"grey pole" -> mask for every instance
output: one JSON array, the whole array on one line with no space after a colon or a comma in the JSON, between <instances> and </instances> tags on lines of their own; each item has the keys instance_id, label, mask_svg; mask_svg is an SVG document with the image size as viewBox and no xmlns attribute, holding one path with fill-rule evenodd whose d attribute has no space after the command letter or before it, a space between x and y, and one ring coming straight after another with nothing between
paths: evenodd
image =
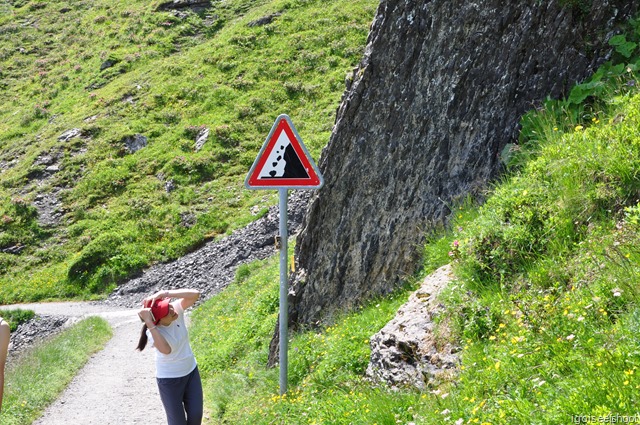
<instances>
[{"instance_id":1,"label":"grey pole","mask_svg":"<svg viewBox=\"0 0 640 425\"><path fill-rule=\"evenodd\" d=\"M288 255L287 204L288 188L279 188L279 215L280 249L280 304L279 327L279 348L280 384L280 396L287 392L288 354L288 279L287 256Z\"/></svg>"}]
</instances>

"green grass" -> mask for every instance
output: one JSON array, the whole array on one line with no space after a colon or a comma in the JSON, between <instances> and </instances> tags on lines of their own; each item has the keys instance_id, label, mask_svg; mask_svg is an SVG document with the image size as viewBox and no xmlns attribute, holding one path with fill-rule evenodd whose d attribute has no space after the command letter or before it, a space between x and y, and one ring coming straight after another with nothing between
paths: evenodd
<instances>
[{"instance_id":1,"label":"green grass","mask_svg":"<svg viewBox=\"0 0 640 425\"><path fill-rule=\"evenodd\" d=\"M256 424L435 424L554 424L633 420L640 398L640 347L637 336L640 325L640 162L640 103L633 57L620 68L608 63L590 80L574 90L568 100L552 101L524 116L521 141L505 159L509 172L495 183L482 206L469 201L453 209L449 227L428 234L422 276L450 261L458 278L439 297L446 311L438 317L437 339L460 346L460 366L448 381L435 383L424 392L409 388L392 389L366 381L363 374L369 359L369 338L388 322L409 294L403 289L387 299L377 300L315 329L300 329L291 335L289 355L289 393L280 397L278 390L278 370L265 368L269 344L276 322L278 269L277 258L243 267L235 283L201 308L194 317L194 348L204 370L205 392L213 423Z\"/></svg>"},{"instance_id":2,"label":"green grass","mask_svg":"<svg viewBox=\"0 0 640 425\"><path fill-rule=\"evenodd\" d=\"M32 423L61 392L86 362L92 354L100 350L111 337L112 333L111 328L105 320L97 317L91 317L80 322L22 355L16 362L7 364L5 382L5 390L1 416L3 425L27 425Z\"/></svg>"},{"instance_id":3,"label":"green grass","mask_svg":"<svg viewBox=\"0 0 640 425\"><path fill-rule=\"evenodd\" d=\"M219 295L203 304L192 316L191 341L204 379L205 399L214 423L308 423L312 419L324 423L340 423L345 417L357 424L359 419L388 416L382 403L387 393L373 388L361 378L369 360L368 338L393 317L397 308L407 299L404 293L383 300L354 314L337 319L336 323L321 330L295 333L289 347L288 394L279 397L278 369L266 369L268 349L278 315L278 261L275 257L266 261L253 263L240 269L235 282ZM412 394L402 398L401 403L410 405L420 397Z\"/></svg>"},{"instance_id":4,"label":"green grass","mask_svg":"<svg viewBox=\"0 0 640 425\"><path fill-rule=\"evenodd\" d=\"M0 159L7 169L0 174L0 249L22 246L20 254L0 253L0 304L47 299L100 297L135 272L153 263L173 259L211 239L218 238L257 218L252 209L263 211L277 199L273 193L244 190L243 180L278 114L288 113L315 159L328 140L347 75L360 59L377 2L373 0L339 1L299 0L233 0L214 3L208 11L181 19L168 12L157 11L157 1L13 2L0 17ZM57 192L64 214L60 224L50 227L39 224L33 203L38 195ZM137 134L147 137L147 147L133 154L126 152L124 140ZM209 139L201 150L195 151L195 135L202 126L210 129ZM58 140L64 131L79 128L82 134L65 142ZM46 157L54 158L60 171L48 176ZM248 24L266 16L274 16L271 23L255 27ZM164 184L172 180L176 190L167 191Z\"/></svg>"}]
</instances>

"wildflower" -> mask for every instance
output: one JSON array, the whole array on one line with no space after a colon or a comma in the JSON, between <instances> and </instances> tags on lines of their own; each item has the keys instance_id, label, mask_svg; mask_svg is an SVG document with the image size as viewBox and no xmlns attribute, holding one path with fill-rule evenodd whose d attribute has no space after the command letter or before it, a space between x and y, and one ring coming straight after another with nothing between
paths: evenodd
<instances>
[{"instance_id":1,"label":"wildflower","mask_svg":"<svg viewBox=\"0 0 640 425\"><path fill-rule=\"evenodd\" d=\"M575 337L574 333L569 335L565 338L569 341L573 340Z\"/></svg>"},{"instance_id":2,"label":"wildflower","mask_svg":"<svg viewBox=\"0 0 640 425\"><path fill-rule=\"evenodd\" d=\"M624 291L620 290L622 289L616 288L612 290L614 298L615 297L620 297L622 292Z\"/></svg>"},{"instance_id":3,"label":"wildflower","mask_svg":"<svg viewBox=\"0 0 640 425\"><path fill-rule=\"evenodd\" d=\"M574 129L577 133L578 132L584 129L585 128L581 125L577 125Z\"/></svg>"}]
</instances>

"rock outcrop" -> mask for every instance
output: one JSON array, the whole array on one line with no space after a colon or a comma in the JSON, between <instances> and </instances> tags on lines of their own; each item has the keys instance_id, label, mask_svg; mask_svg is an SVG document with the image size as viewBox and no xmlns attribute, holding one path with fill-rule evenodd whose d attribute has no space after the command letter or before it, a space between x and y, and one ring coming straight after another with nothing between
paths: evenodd
<instances>
[{"instance_id":1,"label":"rock outcrop","mask_svg":"<svg viewBox=\"0 0 640 425\"><path fill-rule=\"evenodd\" d=\"M562 0L505 2L500 0L382 0L372 25L364 57L354 74L338 111L332 136L318 163L326 185L314 195L296 246L297 270L290 301L290 319L294 323L311 324L327 318L333 311L347 309L372 296L388 293L419 267L424 236L435 224L444 222L457 200L468 195L477 195L500 170L499 153L506 144L517 142L519 118L549 95L556 98L566 95L571 87L594 71L612 53L607 41L617 30L617 26L638 10L638 1L616 0L570 2Z\"/></svg>"},{"instance_id":2,"label":"rock outcrop","mask_svg":"<svg viewBox=\"0 0 640 425\"><path fill-rule=\"evenodd\" d=\"M459 361L457 353L460 349L447 341L439 341L439 336L435 333L436 325L433 319L444 310L438 303L437 298L440 292L453 278L450 264L446 265L427 276L419 289L410 296L408 302L399 309L394 319L370 339L371 354L366 376L375 382L382 382L394 387L413 387L424 390L447 378L457 368Z\"/></svg>"}]
</instances>

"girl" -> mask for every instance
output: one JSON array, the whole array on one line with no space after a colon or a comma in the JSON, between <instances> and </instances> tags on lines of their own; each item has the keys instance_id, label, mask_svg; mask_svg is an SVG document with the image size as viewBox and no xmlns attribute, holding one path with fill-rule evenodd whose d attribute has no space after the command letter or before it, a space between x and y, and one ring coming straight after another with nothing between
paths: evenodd
<instances>
[{"instance_id":1,"label":"girl","mask_svg":"<svg viewBox=\"0 0 640 425\"><path fill-rule=\"evenodd\" d=\"M7 357L8 351L8 347L10 339L10 326L4 319L0 317L0 413L2 409L2 403L4 391L4 377L5 365Z\"/></svg>"},{"instance_id":2,"label":"girl","mask_svg":"<svg viewBox=\"0 0 640 425\"><path fill-rule=\"evenodd\" d=\"M168 425L201 425L203 413L203 398L201 381L195 358L189 343L189 338L184 319L184 311L198 300L200 292L196 290L185 289L181 290L160 291L150 297L144 298L143 307L138 314L140 318L144 323L137 349L143 351L149 339L156 350L156 375L160 396L167 415ZM172 304L170 301L172 297L176 299Z\"/></svg>"}]
</instances>

